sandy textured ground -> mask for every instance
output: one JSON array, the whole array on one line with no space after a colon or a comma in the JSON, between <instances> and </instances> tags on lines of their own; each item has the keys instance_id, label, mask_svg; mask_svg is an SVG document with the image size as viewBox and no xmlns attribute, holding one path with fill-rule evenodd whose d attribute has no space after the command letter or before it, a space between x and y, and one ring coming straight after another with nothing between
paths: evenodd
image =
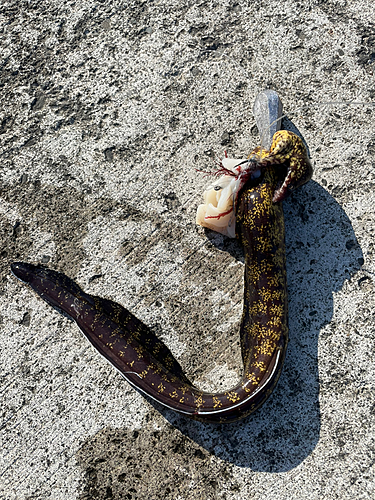
<instances>
[{"instance_id":1,"label":"sandy textured ground","mask_svg":"<svg viewBox=\"0 0 375 500\"><path fill-rule=\"evenodd\" d=\"M203 1L179 0L141 1L3 0L0 7L0 136L1 146L0 195L0 329L1 391L0 496L3 500L146 499L200 500L285 499L369 499L375 496L375 316L374 282L375 126L375 99L375 20L373 0L303 1ZM256 94L267 87L279 92L286 111L308 143L315 167L314 179L285 203L290 311L290 343L283 375L271 399L253 416L237 424L218 426L195 423L152 405L130 387L85 341L76 325L47 306L9 273L9 263L16 260L44 263L75 278L87 291L118 301L155 329L170 347L190 377L201 387L215 389L231 386L241 371L238 329L242 305L243 255L237 243L194 226L195 212L208 179L194 169L208 170L225 147L232 156L248 154L259 140L251 110Z\"/></svg>"}]
</instances>

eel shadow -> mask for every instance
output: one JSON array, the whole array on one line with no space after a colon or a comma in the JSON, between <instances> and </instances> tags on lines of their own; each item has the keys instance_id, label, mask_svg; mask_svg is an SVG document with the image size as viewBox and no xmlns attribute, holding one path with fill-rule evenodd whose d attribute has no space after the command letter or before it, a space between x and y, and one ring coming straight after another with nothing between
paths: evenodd
<instances>
[{"instance_id":1,"label":"eel shadow","mask_svg":"<svg viewBox=\"0 0 375 500\"><path fill-rule=\"evenodd\" d=\"M319 438L320 426L318 357L318 339L320 330L331 321L333 313L333 292L339 291L345 280L350 278L363 264L362 253L354 234L350 221L341 207L320 185L312 180L284 203L286 230L290 341L283 372L276 389L264 406L245 420L229 425L211 425L192 421L152 402L171 424L210 453L228 462L257 471L272 472L285 472L297 466L314 450ZM220 248L230 251L231 243L218 239Z\"/></svg>"}]
</instances>

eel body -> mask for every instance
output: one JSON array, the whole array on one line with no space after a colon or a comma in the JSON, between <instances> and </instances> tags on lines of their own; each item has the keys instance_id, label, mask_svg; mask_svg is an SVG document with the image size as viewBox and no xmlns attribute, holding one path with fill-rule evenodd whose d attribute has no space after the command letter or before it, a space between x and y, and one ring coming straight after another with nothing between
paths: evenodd
<instances>
[{"instance_id":1,"label":"eel body","mask_svg":"<svg viewBox=\"0 0 375 500\"><path fill-rule=\"evenodd\" d=\"M216 393L205 392L194 386L185 375L181 367L168 348L139 320L123 307L115 302L85 293L76 283L65 275L41 266L24 263L13 263L11 267L13 274L32 288L44 301L73 318L88 340L122 375L135 388L171 409L197 420L215 423L223 423L235 421L248 415L262 405L274 388L280 376L288 342L287 299L283 210L281 200L291 185L284 186L288 175L297 186L311 178L311 170L302 141L298 141L292 133L285 133L275 140L270 152L265 153L255 162L232 201L232 210L236 212L235 219L236 234L242 243L245 255L244 304L240 330L243 365L243 376L236 386L224 392ZM279 148L281 140L286 140L287 146ZM290 147L290 141L294 141L294 147Z\"/></svg>"}]
</instances>

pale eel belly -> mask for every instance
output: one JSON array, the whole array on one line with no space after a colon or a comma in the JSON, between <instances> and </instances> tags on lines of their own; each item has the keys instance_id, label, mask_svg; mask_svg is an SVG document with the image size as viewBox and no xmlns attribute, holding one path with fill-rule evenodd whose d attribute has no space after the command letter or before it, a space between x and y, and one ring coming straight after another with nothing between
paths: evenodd
<instances>
[{"instance_id":1,"label":"pale eel belly","mask_svg":"<svg viewBox=\"0 0 375 500\"><path fill-rule=\"evenodd\" d=\"M213 393L202 391L190 382L166 345L161 342L149 328L119 304L109 300L87 294L72 280L65 275L41 266L23 263L13 263L11 267L13 274L36 291L43 300L73 318L88 340L123 376L135 388L171 409L197 420L216 423L233 422L248 415L262 405L274 388L280 375L285 355L288 337L287 316L287 301L283 213L281 201L291 189L306 182L311 176L311 167L302 141L289 132L282 131L275 134L270 152L255 153L251 160L224 160L224 168L233 172L228 179L219 179L205 195L205 208L199 208L197 218L200 224L232 237L236 234L243 246L245 255L244 306L240 330L242 354L244 368L240 383L225 392Z\"/></svg>"}]
</instances>

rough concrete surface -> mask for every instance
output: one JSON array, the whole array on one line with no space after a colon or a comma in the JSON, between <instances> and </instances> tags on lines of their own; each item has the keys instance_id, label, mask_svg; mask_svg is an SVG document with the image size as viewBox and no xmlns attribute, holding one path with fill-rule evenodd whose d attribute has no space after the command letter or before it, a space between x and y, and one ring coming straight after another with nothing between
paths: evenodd
<instances>
[{"instance_id":1,"label":"rough concrete surface","mask_svg":"<svg viewBox=\"0 0 375 500\"><path fill-rule=\"evenodd\" d=\"M0 139L1 143L0 198L1 264L0 268L1 388L0 497L5 500L142 499L204 500L239 499L369 499L375 497L375 301L374 297L375 111L375 14L372 0L250 1L133 0L112 2L101 0L3 0L0 7ZM195 226L195 212L209 179L197 171L214 169L214 160L225 148L232 157L248 154L259 140L251 108L257 93L267 87L279 92L285 111L307 141L315 168L314 179L285 203L290 316L290 341L284 371L272 398L252 416L237 424L217 426L190 421L147 401L89 346L74 323L50 308L10 274L9 263L18 260L43 263L76 279L86 291L120 302L159 333L189 375L201 388L228 388L240 375L239 324L242 306L243 255L238 243Z\"/></svg>"}]
</instances>

